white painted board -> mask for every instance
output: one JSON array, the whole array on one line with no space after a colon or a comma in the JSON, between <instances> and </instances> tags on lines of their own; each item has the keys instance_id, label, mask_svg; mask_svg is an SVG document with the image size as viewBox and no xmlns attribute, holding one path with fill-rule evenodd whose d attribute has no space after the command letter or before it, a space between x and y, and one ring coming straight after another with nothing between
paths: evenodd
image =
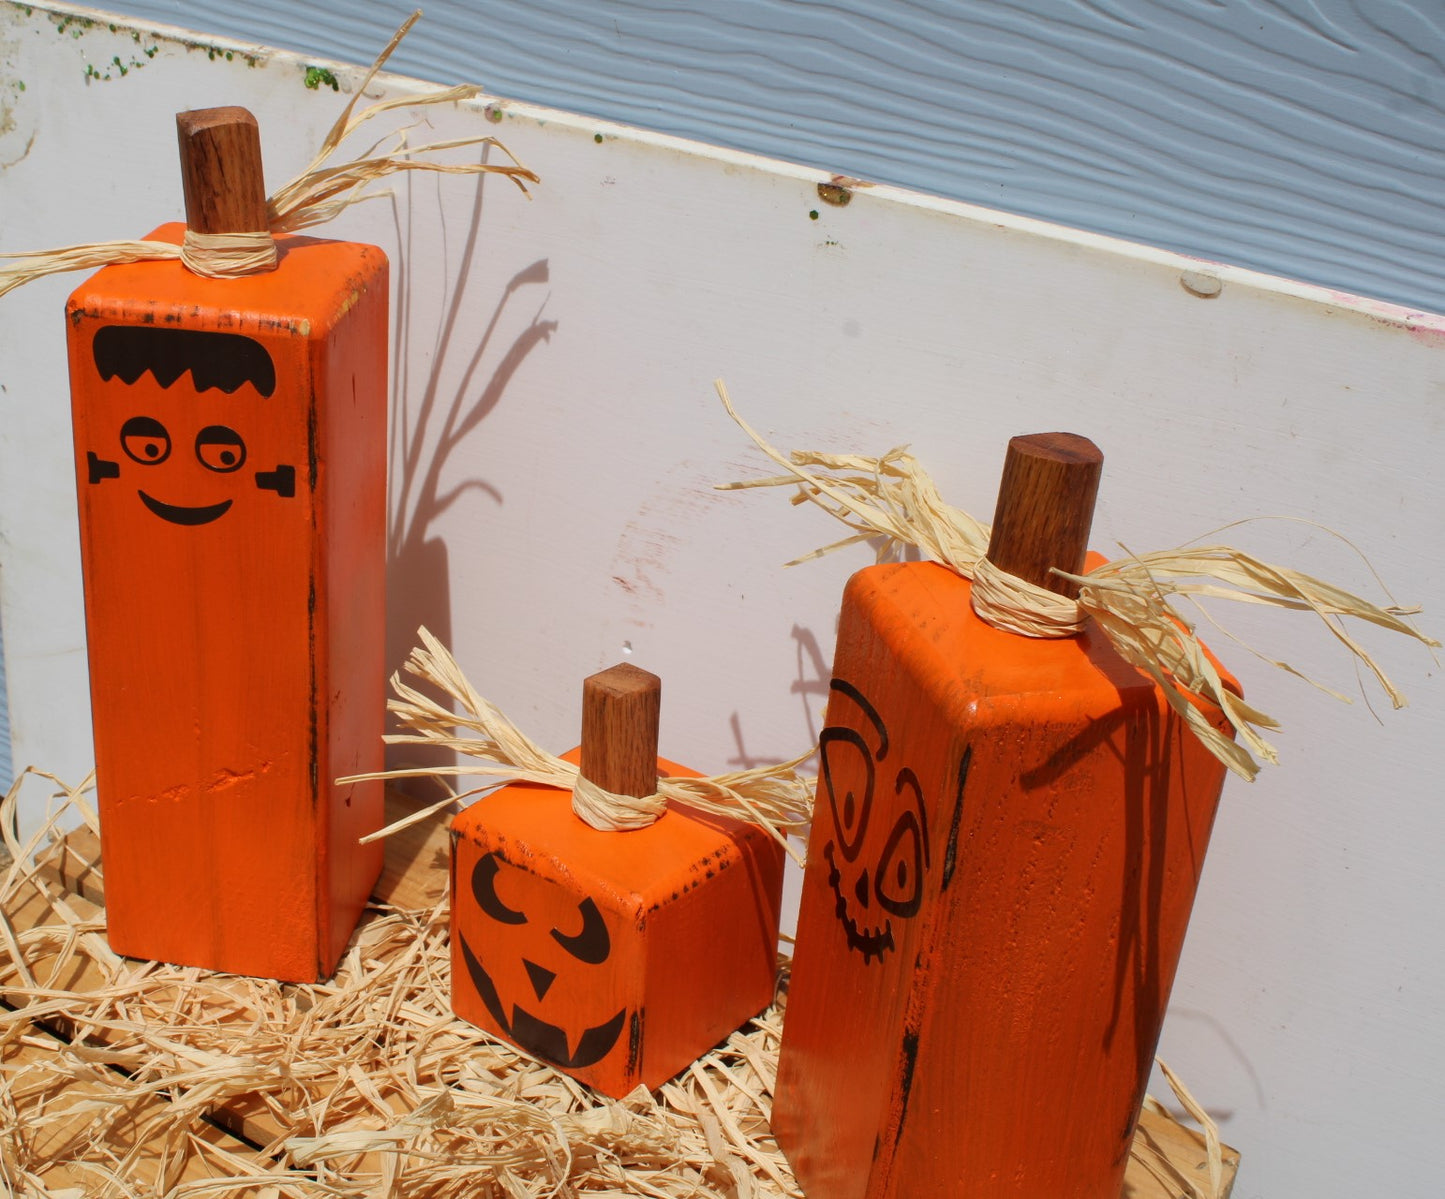
<instances>
[{"instance_id":1,"label":"white painted board","mask_svg":"<svg viewBox=\"0 0 1445 1199\"><path fill-rule=\"evenodd\" d=\"M1445 102L1445 9L1435 0L1106 0L688 0L428 0L425 19L394 60L399 71L428 80L482 82L498 94L1038 217L1406 303L1445 309ZM411 7L411 0L250 0L123 0L122 11L330 58L367 61Z\"/></svg>"},{"instance_id":2,"label":"white painted board","mask_svg":"<svg viewBox=\"0 0 1445 1199\"><path fill-rule=\"evenodd\" d=\"M491 124L479 106L432 113L415 136L448 137L490 128L545 180L530 203L503 182L415 181L338 221L334 235L382 244L396 274L389 656L398 665L422 621L446 637L478 687L546 746L576 741L581 676L626 656L664 677L663 753L705 771L795 754L816 735L842 581L868 558L861 548L787 572L778 564L838 534L819 513L789 509L781 494L717 494L712 484L766 471L719 407L710 380L722 374L746 415L778 445L876 453L910 441L953 502L987 517L1009 435L1061 427L1090 434L1106 452L1095 544L1163 548L1250 514L1292 515L1335 527L1363 547L1401 600L1424 602L1434 633L1444 610L1445 319L881 186L856 190L846 208L820 201L822 173L510 103ZM1365 634L1414 702L1400 714L1343 706L1221 645L1255 701L1285 719L1284 765L1252 786L1230 781L1162 1048L1246 1155L1237 1195L1430 1193L1445 1054L1445 962L1436 915L1445 905L1438 761L1445 697L1427 654ZM0 3L0 249L137 235L180 213L172 114L184 108L243 102L259 116L272 186L297 172L339 108L336 94L308 89L294 57L102 25L59 29L54 13ZM84 643L61 309L74 280L56 278L0 300L0 580L16 758L76 778L89 764ZM1306 525L1269 525L1230 533L1249 548L1363 589L1371 576L1350 553ZM1354 691L1354 674L1305 623L1228 615L1227 622L1273 654ZM390 77L376 94L401 94L422 86Z\"/></svg>"}]
</instances>

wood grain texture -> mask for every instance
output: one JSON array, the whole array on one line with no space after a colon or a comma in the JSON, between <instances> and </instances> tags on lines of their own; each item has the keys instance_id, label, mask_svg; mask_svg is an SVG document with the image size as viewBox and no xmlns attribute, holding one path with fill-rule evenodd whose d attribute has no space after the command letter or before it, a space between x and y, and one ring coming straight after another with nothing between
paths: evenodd
<instances>
[{"instance_id":1,"label":"wood grain texture","mask_svg":"<svg viewBox=\"0 0 1445 1199\"><path fill-rule=\"evenodd\" d=\"M444 82L477 81L500 94L1005 209L1412 305L1445 311L1445 214L1435 200L1445 180L1445 13L1405 0L1247 0L1234 4L1159 4L1151 0L1019 0L907 0L882 6L862 0L736 0L681 6L661 0L497 0L481 12L463 0L439 0L396 55L393 69ZM238 8L221 0L134 0L127 12L347 61L368 62L404 14L401 8L327 2L303 7L275 0Z\"/></svg>"},{"instance_id":2,"label":"wood grain texture","mask_svg":"<svg viewBox=\"0 0 1445 1199\"><path fill-rule=\"evenodd\" d=\"M657 790L657 754L661 691L661 679L629 663L621 663L584 679L580 771L588 780L612 794L639 797L652 796Z\"/></svg>"},{"instance_id":3,"label":"wood grain texture","mask_svg":"<svg viewBox=\"0 0 1445 1199\"><path fill-rule=\"evenodd\" d=\"M176 118L187 226L192 231L205 234L265 232L268 228L266 195L263 175L259 129L254 115L237 105L178 113Z\"/></svg>"},{"instance_id":4,"label":"wood grain texture","mask_svg":"<svg viewBox=\"0 0 1445 1199\"><path fill-rule=\"evenodd\" d=\"M1050 572L1056 567L1077 575L1083 568L1103 462L1102 452L1085 437L1065 432L1017 436L1009 441L986 557L996 566L1042 588L1071 597L1077 596L1077 585Z\"/></svg>"}]
</instances>

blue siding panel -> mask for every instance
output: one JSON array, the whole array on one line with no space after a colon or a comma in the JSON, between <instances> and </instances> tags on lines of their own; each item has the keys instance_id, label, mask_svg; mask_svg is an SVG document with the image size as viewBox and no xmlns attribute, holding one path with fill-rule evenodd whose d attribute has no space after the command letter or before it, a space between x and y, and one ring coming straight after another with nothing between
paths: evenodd
<instances>
[{"instance_id":1,"label":"blue siding panel","mask_svg":"<svg viewBox=\"0 0 1445 1199\"><path fill-rule=\"evenodd\" d=\"M499 94L899 185L1436 311L1445 311L1445 209L1436 202L1445 174L1445 7L1412 0L917 0L708 0L685 6L670 0L437 0L392 62L397 71L443 82L479 82ZM268 0L242 7L214 0L132 0L137 15L351 62L369 62L411 4L353 6L330 0L304 5Z\"/></svg>"}]
</instances>

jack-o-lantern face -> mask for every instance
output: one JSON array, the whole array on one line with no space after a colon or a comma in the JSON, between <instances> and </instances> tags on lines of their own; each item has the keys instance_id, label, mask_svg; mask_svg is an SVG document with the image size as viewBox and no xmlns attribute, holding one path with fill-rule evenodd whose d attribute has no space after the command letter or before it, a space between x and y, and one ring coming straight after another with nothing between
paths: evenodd
<instances>
[{"instance_id":1,"label":"jack-o-lantern face","mask_svg":"<svg viewBox=\"0 0 1445 1199\"><path fill-rule=\"evenodd\" d=\"M575 1036L562 1024L544 1018L547 998L556 983L565 994L566 1011L576 1011L576 999L594 990L582 977L587 968L604 964L613 950L607 924L593 899L588 896L575 905L575 920L566 921L567 927L550 927L543 935L535 925L546 918L533 917L507 893L507 882L526 876L508 866L495 852L486 852L472 870L471 887L476 904L489 923L487 967L463 937L459 944L473 986L502 1034L536 1056L566 1069L578 1069L598 1062L615 1048L627 1019L625 1007L597 1023L581 1028ZM525 1004L513 998L509 1010L502 994L527 996Z\"/></svg>"},{"instance_id":2,"label":"jack-o-lantern face","mask_svg":"<svg viewBox=\"0 0 1445 1199\"><path fill-rule=\"evenodd\" d=\"M870 702L852 685L836 678L832 683L834 706L845 696L863 716L867 728L862 732L842 724L826 726L820 737L821 777L832 833L823 850L838 917L850 948L862 953L865 960L880 959L895 946L893 920L911 918L919 911L930 858L929 830L922 789L913 770L905 766L893 772L885 795L880 795L880 769L889 755L889 736L881 718Z\"/></svg>"}]
</instances>

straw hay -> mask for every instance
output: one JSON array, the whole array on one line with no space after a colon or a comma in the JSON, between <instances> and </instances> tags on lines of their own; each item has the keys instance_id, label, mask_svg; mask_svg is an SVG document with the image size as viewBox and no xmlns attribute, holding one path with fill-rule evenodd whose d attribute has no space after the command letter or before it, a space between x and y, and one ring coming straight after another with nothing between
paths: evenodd
<instances>
[{"instance_id":1,"label":"straw hay","mask_svg":"<svg viewBox=\"0 0 1445 1199\"><path fill-rule=\"evenodd\" d=\"M92 833L96 820L84 790L28 769L0 804L0 830L13 860L0 885L0 1193L48 1199L125 1196L389 1199L545 1199L599 1195L683 1199L793 1199L801 1195L768 1126L783 1018L786 965L777 1004L654 1094L640 1088L620 1103L605 1098L450 1015L446 899L419 908L373 903L331 982L289 985L119 958L104 941L104 912L30 863L77 814ZM1220 1166L1217 1133L1209 1137L1216 1164L1206 1172L1196 1141L1146 1112L1129 1175L1137 1197L1219 1199L1229 1191L1235 1158ZM11 831L23 788L34 794L48 781L56 785L46 825L22 846ZM435 894L447 832L439 822L392 893L420 875ZM254 1149L218 1130L216 1124L249 1140Z\"/></svg>"},{"instance_id":2,"label":"straw hay","mask_svg":"<svg viewBox=\"0 0 1445 1199\"><path fill-rule=\"evenodd\" d=\"M659 778L653 796L635 797L607 792L582 776L577 766L542 749L474 688L446 647L423 626L417 633L421 644L411 650L405 670L436 688L462 711L458 713L392 674L391 685L395 694L387 708L409 732L385 736L389 744L427 745L457 751L477 764L405 769L349 776L338 782L419 777L432 778L480 776L489 780L366 836L362 842L377 840L478 794L513 781L535 782L573 792L572 810L592 827L606 832L647 827L661 817L669 802L754 823L765 830L802 864L787 836L804 828L811 816L815 779L798 775L796 767L813 755L814 748L789 761L701 778L680 776Z\"/></svg>"},{"instance_id":3,"label":"straw hay","mask_svg":"<svg viewBox=\"0 0 1445 1199\"><path fill-rule=\"evenodd\" d=\"M272 1185L277 1196L529 1197L601 1194L681 1199L694 1196L791 1196L799 1194L767 1128L782 1006L773 1007L655 1095L640 1090L621 1103L599 1097L565 1076L450 1016L446 899L419 911L372 905L331 983L286 985L118 958L105 943L102 911L54 886L26 862L47 843L40 833L22 846L6 831L14 862L0 882L0 988L13 1011L0 1010L0 1046L30 1034L37 1022L65 1033L48 1056L59 1082L45 1103L28 1108L0 1093L0 1185L18 1194L49 1195L40 1177L53 1162L35 1153L44 1129L58 1121L84 1120L85 1132L70 1145L68 1158L92 1163L93 1194L239 1195ZM236 1163L193 1139L207 1117L242 1132L259 1146L258 1162ZM165 1147L172 1157L153 1190L133 1191L126 1182L141 1142ZM60 801L47 829L69 808L95 824L82 790L58 784ZM53 777L28 770L0 805L0 825L11 830L22 786ZM214 1178L181 1180L180 1165L189 1151L206 1152ZM32 927L15 915L39 894L49 906ZM109 1087L96 1093L97 1069Z\"/></svg>"},{"instance_id":4,"label":"straw hay","mask_svg":"<svg viewBox=\"0 0 1445 1199\"><path fill-rule=\"evenodd\" d=\"M742 420L719 379L714 387L730 417L767 457L787 471L784 475L718 485L720 490L783 486L795 488L791 503L815 503L854 533L786 564L794 565L860 542L876 541L878 562L900 560L910 548L975 582L971 598L976 614L990 624L1030 637L1071 636L1090 617L1124 659L1149 675L1194 735L1233 772L1252 782L1262 763L1278 764L1277 750L1259 731L1281 727L1276 719L1246 703L1227 683L1190 623L1167 601L1178 597L1194 604L1207 617L1199 599L1220 599L1314 614L1353 657L1370 671L1397 709L1407 702L1374 658L1345 629L1339 617L1350 616L1438 649L1440 642L1417 629L1407 618L1420 610L1391 603L1382 606L1297 570L1274 565L1226 545L1189 546L1143 554L1124 550L1120 557L1078 576L1056 569L1052 572L1079 585L1077 604L990 566L985 559L991 528L944 502L929 474L903 446L876 458L797 451L785 456ZM1345 703L1350 698L1311 679L1304 671L1245 646L1264 662L1299 677ZM1229 732L1219 730L1208 714L1210 706L1221 710ZM1355 549L1340 533L1303 521L1327 533Z\"/></svg>"}]
</instances>

